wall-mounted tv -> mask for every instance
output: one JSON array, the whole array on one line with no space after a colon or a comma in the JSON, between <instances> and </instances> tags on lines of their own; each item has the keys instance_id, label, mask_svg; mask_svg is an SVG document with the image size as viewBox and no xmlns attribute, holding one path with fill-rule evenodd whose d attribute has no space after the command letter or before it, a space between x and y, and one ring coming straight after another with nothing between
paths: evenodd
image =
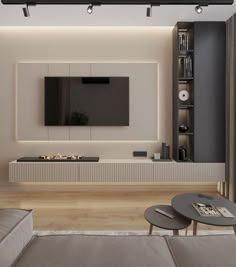
<instances>
[{"instance_id":1,"label":"wall-mounted tv","mask_svg":"<svg viewBox=\"0 0 236 267\"><path fill-rule=\"evenodd\" d=\"M48 126L129 126L129 77L45 77L45 125Z\"/></svg>"}]
</instances>

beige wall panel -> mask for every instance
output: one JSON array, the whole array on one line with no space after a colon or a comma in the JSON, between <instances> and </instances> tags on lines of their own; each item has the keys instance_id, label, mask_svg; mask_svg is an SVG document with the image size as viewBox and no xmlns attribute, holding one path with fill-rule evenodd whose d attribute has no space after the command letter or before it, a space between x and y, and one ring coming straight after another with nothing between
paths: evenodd
<instances>
[{"instance_id":1,"label":"beige wall panel","mask_svg":"<svg viewBox=\"0 0 236 267\"><path fill-rule=\"evenodd\" d=\"M35 79L35 83L28 86L21 86L21 91L23 96L17 105L25 107L23 112L27 114L31 122L30 133L25 126L20 132L23 132L21 140L36 140L41 141L46 139L37 138L38 134L37 128L33 124L35 117L30 118L31 114L34 116L38 112L41 119L41 127L44 127L48 134L47 141L77 141L81 140L104 141L125 141L129 140L134 141L157 141L158 135L157 115L159 111L157 106L158 98L157 78L158 72L158 67L157 63L144 63L140 62L134 63L84 63L46 63L48 71L46 75L42 75L38 72L38 79ZM50 126L44 126L44 98L41 102L39 107L38 98L36 92L44 93L44 76L88 76L90 72L92 76L126 76L130 78L129 96L130 106L130 125L122 127L92 127L74 127L58 126L54 127ZM41 67L43 63L25 63L26 67L21 63L18 72L19 79L26 84L28 83L22 79L27 80L27 76L28 68L37 75L37 70ZM28 99L27 97L28 91L33 92L30 103L32 107L27 106ZM18 125L21 125L24 120L22 115L18 121ZM35 109L37 106L37 111Z\"/></svg>"},{"instance_id":2,"label":"beige wall panel","mask_svg":"<svg viewBox=\"0 0 236 267\"><path fill-rule=\"evenodd\" d=\"M72 141L87 140L91 140L91 127L70 127L70 133L69 140ZM71 63L70 66L70 75L71 77L76 76L90 76L91 74L91 65L90 63L86 63L80 62L82 63Z\"/></svg>"},{"instance_id":3,"label":"beige wall panel","mask_svg":"<svg viewBox=\"0 0 236 267\"><path fill-rule=\"evenodd\" d=\"M92 127L92 140L140 140L157 141L158 137L157 115L158 111L157 103L158 101L157 97L158 93L157 83L158 67L157 63L146 63L139 62L135 63L102 63L92 64L91 68L92 72L92 75L99 76L103 76L107 75L114 76L130 76L130 85L129 89L130 97L130 125L127 127Z\"/></svg>"},{"instance_id":4,"label":"beige wall panel","mask_svg":"<svg viewBox=\"0 0 236 267\"><path fill-rule=\"evenodd\" d=\"M61 63L60 61L58 62L53 63L49 62L48 65L48 76L56 76L54 77L63 76L69 76L70 74L70 64L68 63Z\"/></svg>"},{"instance_id":5,"label":"beige wall panel","mask_svg":"<svg viewBox=\"0 0 236 267\"><path fill-rule=\"evenodd\" d=\"M17 66L16 102L17 108L16 120L17 140L48 140L48 131L46 127L44 127L44 113L43 109L44 105L44 77L47 73L47 64L19 63Z\"/></svg>"},{"instance_id":6,"label":"beige wall panel","mask_svg":"<svg viewBox=\"0 0 236 267\"><path fill-rule=\"evenodd\" d=\"M90 76L91 74L91 65L90 63L86 63L82 62L80 63L70 63L69 66L69 72L71 77L76 76Z\"/></svg>"},{"instance_id":7,"label":"beige wall panel","mask_svg":"<svg viewBox=\"0 0 236 267\"><path fill-rule=\"evenodd\" d=\"M69 127L59 126L53 127L49 126L45 127L48 129L49 136L48 140L53 141L68 140L69 138ZM70 67L71 66L67 63L61 63L55 62L57 63L48 63L48 75L46 76L56 76L54 77L61 76L70 76L70 71L69 73Z\"/></svg>"}]
</instances>

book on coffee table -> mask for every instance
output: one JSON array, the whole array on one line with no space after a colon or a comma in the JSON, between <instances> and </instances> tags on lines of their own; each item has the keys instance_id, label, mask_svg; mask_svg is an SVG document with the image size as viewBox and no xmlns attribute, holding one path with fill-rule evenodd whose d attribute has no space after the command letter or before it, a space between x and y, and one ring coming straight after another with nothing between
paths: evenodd
<instances>
[{"instance_id":1,"label":"book on coffee table","mask_svg":"<svg viewBox=\"0 0 236 267\"><path fill-rule=\"evenodd\" d=\"M192 205L199 214L201 216L216 217L220 217L221 215L221 214L215 207L210 204L204 203L192 203Z\"/></svg>"}]
</instances>

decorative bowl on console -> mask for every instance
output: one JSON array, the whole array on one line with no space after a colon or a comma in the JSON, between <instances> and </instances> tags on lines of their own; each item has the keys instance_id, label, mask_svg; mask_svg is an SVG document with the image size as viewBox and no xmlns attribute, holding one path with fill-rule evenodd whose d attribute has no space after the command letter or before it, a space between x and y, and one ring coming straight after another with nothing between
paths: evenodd
<instances>
[{"instance_id":1,"label":"decorative bowl on console","mask_svg":"<svg viewBox=\"0 0 236 267\"><path fill-rule=\"evenodd\" d=\"M39 156L39 159L50 160L76 160L80 159L83 157L80 155L75 155L71 154L67 155L55 154L57 155L43 155Z\"/></svg>"},{"instance_id":2,"label":"decorative bowl on console","mask_svg":"<svg viewBox=\"0 0 236 267\"><path fill-rule=\"evenodd\" d=\"M188 131L189 130L189 126L185 125L186 124L182 124L180 125L179 126L179 132L184 133Z\"/></svg>"}]
</instances>

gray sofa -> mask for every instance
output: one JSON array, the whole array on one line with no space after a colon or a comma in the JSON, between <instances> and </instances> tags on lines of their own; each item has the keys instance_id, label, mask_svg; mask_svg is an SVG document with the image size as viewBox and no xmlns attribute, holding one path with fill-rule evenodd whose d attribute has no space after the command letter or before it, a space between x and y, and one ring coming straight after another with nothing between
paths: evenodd
<instances>
[{"instance_id":1,"label":"gray sofa","mask_svg":"<svg viewBox=\"0 0 236 267\"><path fill-rule=\"evenodd\" d=\"M194 237L170 236L100 236L78 235L32 236L32 211L12 209L4 209L0 211L0 267L155 267L231 267L236 266L236 235L214 236L198 236Z\"/></svg>"}]
</instances>

